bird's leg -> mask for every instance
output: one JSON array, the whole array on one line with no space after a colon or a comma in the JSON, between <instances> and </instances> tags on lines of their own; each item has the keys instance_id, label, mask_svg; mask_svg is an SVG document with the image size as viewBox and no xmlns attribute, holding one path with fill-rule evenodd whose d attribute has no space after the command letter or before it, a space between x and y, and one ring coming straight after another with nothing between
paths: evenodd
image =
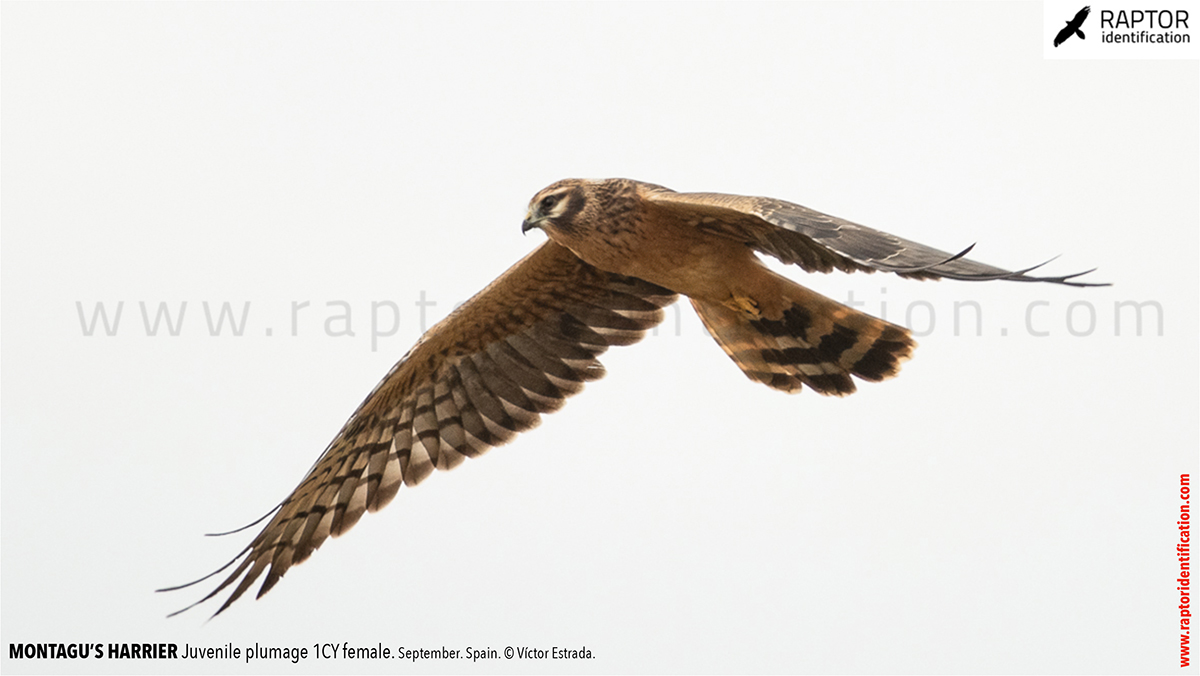
<instances>
[{"instance_id":1,"label":"bird's leg","mask_svg":"<svg viewBox=\"0 0 1200 676\"><path fill-rule=\"evenodd\" d=\"M735 294L731 294L729 298L723 302L724 305L734 310L752 317L755 319L761 318L761 311L758 303L754 299L744 295Z\"/></svg>"}]
</instances>

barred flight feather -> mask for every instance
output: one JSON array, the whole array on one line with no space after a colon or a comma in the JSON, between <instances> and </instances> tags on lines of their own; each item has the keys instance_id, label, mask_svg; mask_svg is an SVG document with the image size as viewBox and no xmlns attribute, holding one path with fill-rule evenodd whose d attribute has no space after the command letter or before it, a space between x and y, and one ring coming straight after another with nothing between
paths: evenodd
<instances>
[{"instance_id":1,"label":"barred flight feather","mask_svg":"<svg viewBox=\"0 0 1200 676\"><path fill-rule=\"evenodd\" d=\"M278 507L274 516L245 550L233 571L198 604L235 585L216 615L238 599L265 572L258 597L270 590L291 566L304 561L329 536L336 537L348 531L366 511L377 511L393 499L402 485L415 487L436 470L449 470L539 424L542 414L557 410L588 381L601 377L604 369L595 358L611 346L632 344L663 319L662 308L677 299L674 293L644 281L599 271L548 241L432 329L369 395L290 497ZM461 334L476 337L471 341L455 340ZM569 284L552 283L565 277Z\"/></svg>"},{"instance_id":2,"label":"barred flight feather","mask_svg":"<svg viewBox=\"0 0 1200 676\"><path fill-rule=\"evenodd\" d=\"M821 394L843 396L856 391L852 375L872 382L897 374L901 362L908 359L915 344L907 330L844 306L793 283L785 289L791 304L776 318L763 317L721 304L690 299L708 332L750 379L787 392L797 391L804 385Z\"/></svg>"},{"instance_id":3,"label":"barred flight feather","mask_svg":"<svg viewBox=\"0 0 1200 676\"><path fill-rule=\"evenodd\" d=\"M376 511L392 501L402 486L414 487L439 470L450 470L529 429L605 371L597 357L612 346L634 344L663 319L663 308L686 293L710 334L749 378L790 393L806 387L822 394L842 396L855 391L855 378L874 382L895 375L915 345L907 330L853 310L774 274L760 263L756 251L815 272L885 271L920 279L1004 280L1095 286L1075 279L1084 273L1044 277L1027 274L1039 266L1012 271L966 259L971 247L952 254L782 200L711 193L679 193L660 186L623 179L592 181L569 179L548 186L534 198L522 229L541 228L551 238L426 333L365 399L290 496L276 507L264 528L238 556L203 580L234 568L200 603L233 586L220 614L265 574L257 595L270 591L290 567L304 561L329 537L344 534L368 511Z\"/></svg>"},{"instance_id":4,"label":"barred flight feather","mask_svg":"<svg viewBox=\"0 0 1200 676\"><path fill-rule=\"evenodd\" d=\"M1032 276L1026 274L1040 265L1015 272L962 257L971 247L958 254L953 254L780 199L713 193L679 193L660 186L643 188L649 201L667 206L678 214L690 214L698 229L747 243L754 249L775 257L784 263L798 265L807 271L827 273L834 270L871 272L879 270L914 279L948 278L969 281L1003 280L1029 282L1045 282L1082 287L1108 285L1074 281L1078 277L1091 271L1058 276Z\"/></svg>"}]
</instances>

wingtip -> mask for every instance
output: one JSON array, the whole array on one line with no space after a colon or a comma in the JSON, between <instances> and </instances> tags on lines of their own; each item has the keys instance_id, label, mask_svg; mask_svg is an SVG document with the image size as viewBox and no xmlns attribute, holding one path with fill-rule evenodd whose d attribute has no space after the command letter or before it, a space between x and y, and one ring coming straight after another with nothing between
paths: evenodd
<instances>
[{"instance_id":1,"label":"wingtip","mask_svg":"<svg viewBox=\"0 0 1200 676\"><path fill-rule=\"evenodd\" d=\"M1098 267L1070 274L1055 276L1030 276L1026 274L1040 268L1062 256L1059 254L1038 265L1013 272L1007 279L1014 281L1039 282L1052 283L1076 287L1099 287L1112 286L1112 283L1070 281L1080 277L1095 272Z\"/></svg>"},{"instance_id":2,"label":"wingtip","mask_svg":"<svg viewBox=\"0 0 1200 676\"><path fill-rule=\"evenodd\" d=\"M284 503L280 502L266 513L252 522L243 526L229 531L214 533L206 533L204 537L221 537L241 532L258 524L270 517L280 509L281 509Z\"/></svg>"},{"instance_id":3,"label":"wingtip","mask_svg":"<svg viewBox=\"0 0 1200 676\"><path fill-rule=\"evenodd\" d=\"M930 271L935 268L963 258L975 248L977 242L969 245L958 253L937 262L923 265L904 268L894 267L880 268L887 271L898 274L911 274Z\"/></svg>"},{"instance_id":4,"label":"wingtip","mask_svg":"<svg viewBox=\"0 0 1200 676\"><path fill-rule=\"evenodd\" d=\"M1029 267L1011 272L1008 276L1015 278L1023 276L1030 272L1041 268L1059 258L1062 254L1058 254L1043 262Z\"/></svg>"}]
</instances>

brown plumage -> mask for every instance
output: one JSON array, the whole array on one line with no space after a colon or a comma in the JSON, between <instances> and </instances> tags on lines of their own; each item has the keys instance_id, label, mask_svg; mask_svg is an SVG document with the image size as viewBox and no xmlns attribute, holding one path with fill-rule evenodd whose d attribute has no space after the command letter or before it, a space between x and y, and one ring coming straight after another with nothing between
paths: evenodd
<instances>
[{"instance_id":1,"label":"brown plumage","mask_svg":"<svg viewBox=\"0 0 1200 676\"><path fill-rule=\"evenodd\" d=\"M762 252L812 272L884 270L915 278L1034 281L1086 286L1072 276L1036 277L979 263L900 238L780 200L705 193L678 193L659 186L623 179L595 181L572 179L554 183L534 196L521 229L541 228L550 238L424 335L366 398L298 486L274 511L265 528L233 560L204 580L235 564L234 570L199 603L234 585L219 614L265 574L258 596L271 589L291 566L303 561L330 536L342 535L366 512L383 508L404 485L415 486L436 470L448 470L530 428L605 371L596 358L610 346L632 344L663 319L662 308L686 294L710 333L749 378L790 393L806 386L822 394L845 395L855 391L854 377L874 382L894 376L915 345L906 329L846 307L768 270L755 255Z\"/></svg>"}]
</instances>

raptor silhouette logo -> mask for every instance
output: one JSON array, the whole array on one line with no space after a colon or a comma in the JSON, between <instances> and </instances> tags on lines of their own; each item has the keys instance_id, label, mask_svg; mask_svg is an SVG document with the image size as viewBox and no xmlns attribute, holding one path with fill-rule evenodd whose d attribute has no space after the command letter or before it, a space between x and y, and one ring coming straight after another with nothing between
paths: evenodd
<instances>
[{"instance_id":1,"label":"raptor silhouette logo","mask_svg":"<svg viewBox=\"0 0 1200 676\"><path fill-rule=\"evenodd\" d=\"M1077 35L1081 40L1085 39L1085 35L1081 29L1082 24L1084 23L1090 12L1090 6L1086 6L1080 10L1076 14L1071 20L1066 22L1066 26L1058 32L1053 42L1055 49L1059 46L1073 35Z\"/></svg>"}]
</instances>

